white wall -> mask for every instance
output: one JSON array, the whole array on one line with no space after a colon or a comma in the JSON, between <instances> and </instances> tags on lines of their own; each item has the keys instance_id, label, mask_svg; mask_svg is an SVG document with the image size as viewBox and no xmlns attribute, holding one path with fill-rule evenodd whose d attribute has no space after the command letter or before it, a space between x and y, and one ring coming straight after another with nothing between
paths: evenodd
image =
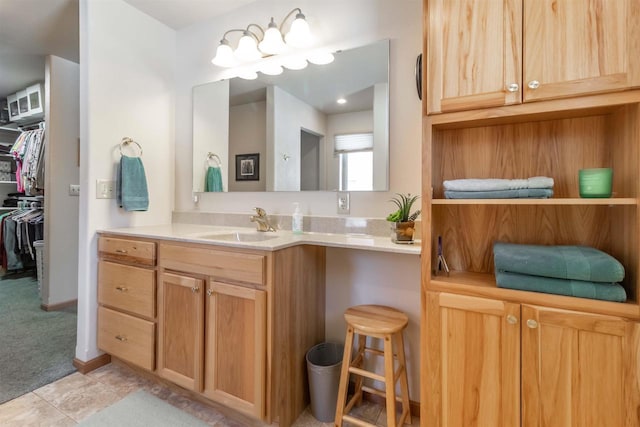
<instances>
[{"instance_id":1,"label":"white wall","mask_svg":"<svg viewBox=\"0 0 640 427\"><path fill-rule=\"evenodd\" d=\"M96 343L97 291L97 244L96 230L117 227L170 223L174 196L174 133L176 58L176 36L174 31L121 0L80 0L80 129L81 141L79 251L78 335L76 357L84 362L100 355ZM149 210L145 212L125 212L117 207L115 199L96 199L96 179L115 179L116 165L119 159L118 145L125 135L139 142L144 150L143 161L145 167L150 199ZM191 111L190 89L186 108ZM191 184L191 169L185 179ZM191 158L191 148L186 154Z\"/></svg>"},{"instance_id":2,"label":"white wall","mask_svg":"<svg viewBox=\"0 0 640 427\"><path fill-rule=\"evenodd\" d=\"M271 99L271 105L273 109L273 135L267 135L267 146L272 146L270 160L275 164L267 169L273 172L273 180L267 181L267 189L279 191L295 191L300 190L300 174L301 154L300 146L302 129L306 130L318 135L326 135L326 117L323 113L276 86L270 86L267 91L267 97ZM283 156L290 156L286 162Z\"/></svg>"},{"instance_id":3,"label":"white wall","mask_svg":"<svg viewBox=\"0 0 640 427\"><path fill-rule=\"evenodd\" d=\"M229 191L264 191L266 187L266 120L266 101L260 101L230 107L229 130L229 161L222 164L228 164ZM251 154L256 153L260 154L259 181L236 181L236 164L235 155L240 154Z\"/></svg>"},{"instance_id":4,"label":"white wall","mask_svg":"<svg viewBox=\"0 0 640 427\"><path fill-rule=\"evenodd\" d=\"M79 64L49 54L46 58L45 71L45 114L46 120L45 161L45 211L43 260L44 268L42 291L42 304L53 305L78 299L78 196L69 196L69 184L79 184L79 134L80 130L79 103Z\"/></svg>"}]
</instances>

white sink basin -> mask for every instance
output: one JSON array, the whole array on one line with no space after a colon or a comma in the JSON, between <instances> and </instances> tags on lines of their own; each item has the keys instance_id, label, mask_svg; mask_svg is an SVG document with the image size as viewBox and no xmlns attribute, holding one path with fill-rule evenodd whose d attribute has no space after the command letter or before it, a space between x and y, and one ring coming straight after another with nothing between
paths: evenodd
<instances>
[{"instance_id":1,"label":"white sink basin","mask_svg":"<svg viewBox=\"0 0 640 427\"><path fill-rule=\"evenodd\" d=\"M197 236L202 239L215 240L237 242L256 242L265 241L277 238L279 236L271 234L263 233L254 232L256 233L244 232L233 232L229 233L213 234Z\"/></svg>"}]
</instances>

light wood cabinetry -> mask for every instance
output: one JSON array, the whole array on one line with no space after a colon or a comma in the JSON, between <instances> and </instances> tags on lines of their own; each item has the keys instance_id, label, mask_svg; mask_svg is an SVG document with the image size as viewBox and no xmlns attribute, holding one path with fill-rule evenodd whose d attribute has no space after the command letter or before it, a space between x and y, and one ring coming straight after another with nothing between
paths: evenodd
<instances>
[{"instance_id":1,"label":"light wood cabinetry","mask_svg":"<svg viewBox=\"0 0 640 427\"><path fill-rule=\"evenodd\" d=\"M431 392L423 426L463 426L480 425L503 426L568 426L637 427L640 423L637 414L640 407L640 384L638 380L640 361L640 324L618 317L583 313L446 293L427 292L426 298L428 327L426 365L429 373L428 380Z\"/></svg>"},{"instance_id":2,"label":"light wood cabinetry","mask_svg":"<svg viewBox=\"0 0 640 427\"><path fill-rule=\"evenodd\" d=\"M130 239L102 237L98 241L99 254L98 273L98 348L109 354L148 370L155 370L155 304L156 300L155 243Z\"/></svg>"},{"instance_id":3,"label":"light wood cabinetry","mask_svg":"<svg viewBox=\"0 0 640 427\"><path fill-rule=\"evenodd\" d=\"M424 79L428 89L423 101L422 250L423 349L421 390L423 426L493 425L498 426L640 426L640 345L638 337L640 314L640 149L640 75L640 2L628 0L578 1L471 1L425 0L425 53L429 59ZM549 245L586 245L607 252L624 264L627 301L620 303L500 288L496 287L492 246L495 241ZM553 199L445 199L443 181L468 178L522 178L547 175L555 180ZM578 169L610 166L614 172L612 198L601 199L579 198ZM508 98L507 71L519 65L511 62L521 54L522 67L518 98ZM451 275L433 275L434 247L440 235ZM516 362L503 355L515 346L521 350ZM520 30L523 41L510 44L515 53L503 47L517 39ZM502 79L502 99L497 94L498 80ZM531 80L539 80L537 89L527 87ZM494 46L485 43L482 36L492 39Z\"/></svg>"},{"instance_id":4,"label":"light wood cabinetry","mask_svg":"<svg viewBox=\"0 0 640 427\"><path fill-rule=\"evenodd\" d=\"M425 0L427 38L425 46L427 57L427 99L426 110L428 114L507 105L545 99L562 98L595 93L618 91L640 86L640 57L637 53L637 41L640 36L640 5L634 0L607 0L595 2L568 0Z\"/></svg>"}]
</instances>

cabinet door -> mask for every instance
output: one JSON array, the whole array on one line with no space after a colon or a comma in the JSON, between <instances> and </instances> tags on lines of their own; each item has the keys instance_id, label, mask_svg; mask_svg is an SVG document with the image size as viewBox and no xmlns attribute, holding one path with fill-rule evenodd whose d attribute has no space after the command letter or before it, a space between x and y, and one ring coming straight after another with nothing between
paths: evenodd
<instances>
[{"instance_id":1,"label":"cabinet door","mask_svg":"<svg viewBox=\"0 0 640 427\"><path fill-rule=\"evenodd\" d=\"M426 358L426 380L428 384L426 403L425 425L443 427L479 426L510 427L520 425L520 330L519 325L520 305L497 300L442 293L428 292L426 303Z\"/></svg>"},{"instance_id":2,"label":"cabinet door","mask_svg":"<svg viewBox=\"0 0 640 427\"><path fill-rule=\"evenodd\" d=\"M522 408L523 426L554 426L577 427L587 426L610 427L637 427L640 423L639 367L640 363L639 325L620 318L523 305L522 310Z\"/></svg>"},{"instance_id":3,"label":"cabinet door","mask_svg":"<svg viewBox=\"0 0 640 427\"><path fill-rule=\"evenodd\" d=\"M212 399L261 419L264 417L265 401L266 331L266 291L212 281L208 289L205 380L204 394Z\"/></svg>"},{"instance_id":4,"label":"cabinet door","mask_svg":"<svg viewBox=\"0 0 640 427\"><path fill-rule=\"evenodd\" d=\"M159 329L158 360L158 374L163 377L185 388L197 391L202 391L202 361L204 328L204 297L203 280L175 274L164 273L160 274L160 285L158 299L158 325Z\"/></svg>"},{"instance_id":5,"label":"cabinet door","mask_svg":"<svg viewBox=\"0 0 640 427\"><path fill-rule=\"evenodd\" d=\"M640 58L637 41L640 36L640 6L637 0L611 0L589 1L565 0L524 0L524 101L559 98L584 94L620 90L640 85Z\"/></svg>"},{"instance_id":6,"label":"cabinet door","mask_svg":"<svg viewBox=\"0 0 640 427\"><path fill-rule=\"evenodd\" d=\"M521 102L521 57L522 11L521 0L428 0L427 56L427 109L429 114L442 112L508 105Z\"/></svg>"}]
</instances>

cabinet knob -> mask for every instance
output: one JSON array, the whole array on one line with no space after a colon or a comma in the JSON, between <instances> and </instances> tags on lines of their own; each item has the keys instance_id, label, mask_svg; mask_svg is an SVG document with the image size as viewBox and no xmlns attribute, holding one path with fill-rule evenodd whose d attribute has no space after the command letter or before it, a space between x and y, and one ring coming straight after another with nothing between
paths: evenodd
<instances>
[{"instance_id":1,"label":"cabinet knob","mask_svg":"<svg viewBox=\"0 0 640 427\"><path fill-rule=\"evenodd\" d=\"M116 339L122 342L126 342L127 340L127 338L125 336L117 335L116 334L115 339Z\"/></svg>"},{"instance_id":2,"label":"cabinet knob","mask_svg":"<svg viewBox=\"0 0 640 427\"><path fill-rule=\"evenodd\" d=\"M538 323L536 320L532 319L528 319L526 323L529 328L534 329L538 327Z\"/></svg>"},{"instance_id":3,"label":"cabinet knob","mask_svg":"<svg viewBox=\"0 0 640 427\"><path fill-rule=\"evenodd\" d=\"M507 86L508 93L509 92L517 92L519 89L519 85L516 83L512 83Z\"/></svg>"},{"instance_id":4,"label":"cabinet knob","mask_svg":"<svg viewBox=\"0 0 640 427\"><path fill-rule=\"evenodd\" d=\"M528 83L528 87L531 89L536 89L540 86L540 82L536 80L533 80Z\"/></svg>"},{"instance_id":5,"label":"cabinet knob","mask_svg":"<svg viewBox=\"0 0 640 427\"><path fill-rule=\"evenodd\" d=\"M213 295L213 291L212 289L208 289L206 293L207 293L207 296L211 296Z\"/></svg>"},{"instance_id":6,"label":"cabinet knob","mask_svg":"<svg viewBox=\"0 0 640 427\"><path fill-rule=\"evenodd\" d=\"M192 287L191 289L192 293L195 293L199 291L199 287Z\"/></svg>"},{"instance_id":7,"label":"cabinet knob","mask_svg":"<svg viewBox=\"0 0 640 427\"><path fill-rule=\"evenodd\" d=\"M126 254L127 252L127 250L121 249L116 249L115 252L117 253Z\"/></svg>"},{"instance_id":8,"label":"cabinet knob","mask_svg":"<svg viewBox=\"0 0 640 427\"><path fill-rule=\"evenodd\" d=\"M506 317L507 323L512 324L512 325L517 323L518 321L517 317L513 315L509 315Z\"/></svg>"},{"instance_id":9,"label":"cabinet knob","mask_svg":"<svg viewBox=\"0 0 640 427\"><path fill-rule=\"evenodd\" d=\"M127 287L117 286L116 289L117 290L121 292L127 292L128 290L128 288Z\"/></svg>"}]
</instances>

